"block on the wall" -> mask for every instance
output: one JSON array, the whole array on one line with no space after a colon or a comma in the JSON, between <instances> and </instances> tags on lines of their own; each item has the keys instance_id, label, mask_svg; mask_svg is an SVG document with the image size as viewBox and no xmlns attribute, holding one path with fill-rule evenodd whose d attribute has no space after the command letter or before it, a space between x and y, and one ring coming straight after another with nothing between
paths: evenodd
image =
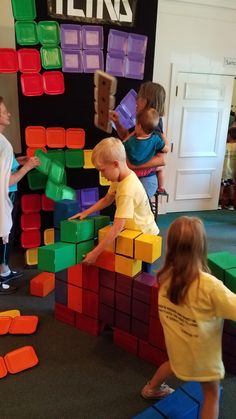
<instances>
[{"instance_id":1,"label":"block on the wall","mask_svg":"<svg viewBox=\"0 0 236 419\"><path fill-rule=\"evenodd\" d=\"M115 252L118 254L126 256L133 258L134 256L134 240L142 234L140 231L126 229L119 233L119 234L116 241L116 245Z\"/></svg>"},{"instance_id":2,"label":"block on the wall","mask_svg":"<svg viewBox=\"0 0 236 419\"><path fill-rule=\"evenodd\" d=\"M45 271L52 272L57 272L75 264L76 264L76 249L75 244L71 243L57 242L54 244L40 247L38 250L38 268Z\"/></svg>"},{"instance_id":3,"label":"block on the wall","mask_svg":"<svg viewBox=\"0 0 236 419\"><path fill-rule=\"evenodd\" d=\"M231 268L233 269L227 269L225 272L225 283L226 287L230 289L232 292L236 293L236 268Z\"/></svg>"},{"instance_id":4,"label":"block on the wall","mask_svg":"<svg viewBox=\"0 0 236 419\"><path fill-rule=\"evenodd\" d=\"M141 260L133 259L123 256L115 254L115 272L120 273L128 276L133 277L139 273L140 273L142 268L142 264Z\"/></svg>"},{"instance_id":5,"label":"block on the wall","mask_svg":"<svg viewBox=\"0 0 236 419\"><path fill-rule=\"evenodd\" d=\"M111 229L112 226L111 225L107 225L104 227L99 229L98 234L98 241L99 243L104 239ZM110 252L115 253L115 239L114 241L107 245L107 248L106 246L105 250Z\"/></svg>"},{"instance_id":6,"label":"block on the wall","mask_svg":"<svg viewBox=\"0 0 236 419\"><path fill-rule=\"evenodd\" d=\"M61 222L61 240L67 242L74 243L78 243L93 239L94 235L94 223L93 219L89 219L79 220L78 219L72 220L65 220Z\"/></svg>"},{"instance_id":7,"label":"block on the wall","mask_svg":"<svg viewBox=\"0 0 236 419\"><path fill-rule=\"evenodd\" d=\"M148 263L152 263L156 260L161 256L162 244L162 237L149 234L141 234L140 236L135 239L135 251L134 256L135 258L143 261Z\"/></svg>"},{"instance_id":8,"label":"block on the wall","mask_svg":"<svg viewBox=\"0 0 236 419\"><path fill-rule=\"evenodd\" d=\"M56 202L55 206L54 217L54 227L59 228L60 228L60 223L62 220L66 220L70 217L80 212L80 205L78 201L74 200L62 200L57 202Z\"/></svg>"}]
</instances>

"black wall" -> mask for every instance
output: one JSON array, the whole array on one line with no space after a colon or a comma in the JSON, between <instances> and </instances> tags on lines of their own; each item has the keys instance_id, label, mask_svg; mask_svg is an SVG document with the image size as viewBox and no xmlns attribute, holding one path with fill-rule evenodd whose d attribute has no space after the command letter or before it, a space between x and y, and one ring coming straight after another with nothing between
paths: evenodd
<instances>
[{"instance_id":1,"label":"black wall","mask_svg":"<svg viewBox=\"0 0 236 419\"><path fill-rule=\"evenodd\" d=\"M60 126L66 128L74 127L83 128L86 133L86 139L85 148L92 149L99 140L110 135L98 129L94 125L94 91L93 74L79 73L64 73L65 85L65 93L62 95L44 95L36 97L27 97L22 94L20 84L20 73L18 73L19 108L22 144L22 149L24 152L26 148L25 141L25 128L29 125L40 125L46 127ZM144 81L118 77L118 82L116 98L116 104L118 105L120 101L131 88L138 90L141 83L147 80L152 80L155 40L157 8L158 0L137 0L135 24L132 26L103 25L104 31L104 59L105 57L109 29L117 29L122 31L142 34L148 36L148 43L146 56ZM67 169L67 184L74 188L93 187L98 185L98 175L95 169ZM36 0L37 14L36 21L53 19L49 17L47 10L47 0ZM58 24L65 23L74 23L76 22L65 20L58 20ZM100 195L103 195L107 189L106 187L100 187ZM34 48L40 49L40 44ZM19 44L16 49L22 48Z\"/></svg>"}]
</instances>

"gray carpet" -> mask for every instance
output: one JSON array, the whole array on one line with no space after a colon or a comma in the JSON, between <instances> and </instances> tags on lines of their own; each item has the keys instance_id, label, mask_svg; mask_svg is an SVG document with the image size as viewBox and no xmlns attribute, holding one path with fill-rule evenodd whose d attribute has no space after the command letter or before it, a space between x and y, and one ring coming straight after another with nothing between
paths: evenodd
<instances>
[{"instance_id":1,"label":"gray carpet","mask_svg":"<svg viewBox=\"0 0 236 419\"><path fill-rule=\"evenodd\" d=\"M96 338L81 332L75 328L56 321L53 317L53 294L41 299L30 296L28 291L29 281L38 271L34 269L25 269L23 279L18 280L19 290L15 295L0 297L0 311L19 308L22 314L39 314L39 326L35 335L23 336L6 335L0 337L1 344L0 351L1 355L25 345L32 345L35 349L40 361L38 366L24 372L14 375L9 374L0 381L1 395L0 419L73 419L130 419L153 403L143 400L139 395L140 389L153 372L155 367L113 345L111 332L107 332ZM199 215L204 221L207 232L210 252L227 250L236 253L235 231L236 225L235 212L219 211L188 213L187 215ZM236 377L227 374L223 382L223 398L220 411L220 419L236 419L235 395ZM165 237L169 223L180 214L159 215L158 223L161 230L161 234ZM23 255L19 252L15 252L11 257L15 267L19 267L24 265ZM176 387L182 384L177 380L173 379L170 384ZM157 269L162 261L163 256L156 265Z\"/></svg>"}]
</instances>

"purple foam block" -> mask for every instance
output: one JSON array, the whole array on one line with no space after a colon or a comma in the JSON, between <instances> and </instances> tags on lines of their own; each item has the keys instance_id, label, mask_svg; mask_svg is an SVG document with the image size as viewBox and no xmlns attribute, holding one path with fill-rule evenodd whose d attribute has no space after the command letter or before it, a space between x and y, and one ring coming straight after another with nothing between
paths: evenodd
<instances>
[{"instance_id":1,"label":"purple foam block","mask_svg":"<svg viewBox=\"0 0 236 419\"><path fill-rule=\"evenodd\" d=\"M130 316L117 310L115 312L115 327L117 327L119 329L127 332L130 333L131 325L131 320Z\"/></svg>"},{"instance_id":2,"label":"purple foam block","mask_svg":"<svg viewBox=\"0 0 236 419\"><path fill-rule=\"evenodd\" d=\"M147 44L147 40L148 40L147 36L138 34L134 34L130 33L128 37L127 51L127 55L131 58L139 57L142 61L143 60L145 59Z\"/></svg>"},{"instance_id":3,"label":"purple foam block","mask_svg":"<svg viewBox=\"0 0 236 419\"><path fill-rule=\"evenodd\" d=\"M147 273L143 272L135 278L134 279L133 286L134 284L133 291L133 297L138 300L145 302L146 304L150 304L151 300L151 296L152 288L156 283L157 282L156 277Z\"/></svg>"},{"instance_id":4,"label":"purple foam block","mask_svg":"<svg viewBox=\"0 0 236 419\"><path fill-rule=\"evenodd\" d=\"M87 188L81 189L80 194L81 204L82 206L86 206L88 205L90 206L97 202L99 199L99 192L97 187L93 188Z\"/></svg>"},{"instance_id":5,"label":"purple foam block","mask_svg":"<svg viewBox=\"0 0 236 419\"><path fill-rule=\"evenodd\" d=\"M114 76L117 76L124 77L125 65L125 60L123 56L121 56L114 54L107 53L106 60L106 72Z\"/></svg>"},{"instance_id":6,"label":"purple foam block","mask_svg":"<svg viewBox=\"0 0 236 419\"><path fill-rule=\"evenodd\" d=\"M83 50L82 55L83 60L83 64L84 72L87 73L93 73L97 70L104 70L104 61L103 52L100 50Z\"/></svg>"},{"instance_id":7,"label":"purple foam block","mask_svg":"<svg viewBox=\"0 0 236 419\"><path fill-rule=\"evenodd\" d=\"M117 273L116 280L116 291L119 293L125 294L126 295L131 296L132 292L133 280L133 278L127 276L122 274Z\"/></svg>"},{"instance_id":8,"label":"purple foam block","mask_svg":"<svg viewBox=\"0 0 236 419\"><path fill-rule=\"evenodd\" d=\"M62 69L63 72L77 73L81 73L83 71L82 56L82 52L77 50L72 50L66 49L68 50L62 50L62 58L63 62Z\"/></svg>"},{"instance_id":9,"label":"purple foam block","mask_svg":"<svg viewBox=\"0 0 236 419\"><path fill-rule=\"evenodd\" d=\"M99 298L100 303L101 303L114 308L114 304L115 294L114 289L104 288L106 287L100 287Z\"/></svg>"},{"instance_id":10,"label":"purple foam block","mask_svg":"<svg viewBox=\"0 0 236 419\"><path fill-rule=\"evenodd\" d=\"M112 308L103 304L99 304L99 320L108 325L113 326L114 326L114 308Z\"/></svg>"},{"instance_id":11,"label":"purple foam block","mask_svg":"<svg viewBox=\"0 0 236 419\"><path fill-rule=\"evenodd\" d=\"M131 89L125 96L121 101L120 104L121 106L124 110L129 116L131 118L136 118L136 102L137 94L134 89Z\"/></svg>"},{"instance_id":12,"label":"purple foam block","mask_svg":"<svg viewBox=\"0 0 236 419\"><path fill-rule=\"evenodd\" d=\"M107 49L109 53L114 53L118 55L123 56L127 54L127 53L128 33L126 32L111 29L109 32L108 39L108 45Z\"/></svg>"},{"instance_id":13,"label":"purple foam block","mask_svg":"<svg viewBox=\"0 0 236 419\"><path fill-rule=\"evenodd\" d=\"M136 319L141 321L146 324L149 324L150 310L150 305L134 299L132 301L132 317Z\"/></svg>"},{"instance_id":14,"label":"purple foam block","mask_svg":"<svg viewBox=\"0 0 236 419\"><path fill-rule=\"evenodd\" d=\"M122 294L116 292L115 298L116 300L116 309L120 311L130 315L131 313L131 297L126 295Z\"/></svg>"},{"instance_id":15,"label":"purple foam block","mask_svg":"<svg viewBox=\"0 0 236 419\"><path fill-rule=\"evenodd\" d=\"M60 25L61 35L61 45L62 49L70 49L77 50L82 49L81 25L71 24L62 24Z\"/></svg>"},{"instance_id":16,"label":"purple foam block","mask_svg":"<svg viewBox=\"0 0 236 419\"><path fill-rule=\"evenodd\" d=\"M138 79L142 80L144 76L144 71L145 61L141 59L141 61L137 56L132 58L131 59L128 55L126 58L125 56L125 77L129 78Z\"/></svg>"},{"instance_id":17,"label":"purple foam block","mask_svg":"<svg viewBox=\"0 0 236 419\"><path fill-rule=\"evenodd\" d=\"M108 271L103 269L99 269L99 277L100 285L104 287L110 288L111 289L115 289L115 284L116 276L115 272Z\"/></svg>"},{"instance_id":18,"label":"purple foam block","mask_svg":"<svg viewBox=\"0 0 236 419\"><path fill-rule=\"evenodd\" d=\"M124 109L123 109L121 105L118 105L115 109L119 116L119 118L121 125L128 129L133 128L135 124L135 120L131 119ZM113 128L115 128L115 124L113 122L112 124Z\"/></svg>"},{"instance_id":19,"label":"purple foam block","mask_svg":"<svg viewBox=\"0 0 236 419\"><path fill-rule=\"evenodd\" d=\"M103 49L103 27L101 26L84 25L82 28L82 41L83 49Z\"/></svg>"},{"instance_id":20,"label":"purple foam block","mask_svg":"<svg viewBox=\"0 0 236 419\"><path fill-rule=\"evenodd\" d=\"M147 341L148 337L149 327L148 325L136 319L132 319L132 323L131 328L132 335L133 335L139 338L145 340L143 341Z\"/></svg>"}]
</instances>

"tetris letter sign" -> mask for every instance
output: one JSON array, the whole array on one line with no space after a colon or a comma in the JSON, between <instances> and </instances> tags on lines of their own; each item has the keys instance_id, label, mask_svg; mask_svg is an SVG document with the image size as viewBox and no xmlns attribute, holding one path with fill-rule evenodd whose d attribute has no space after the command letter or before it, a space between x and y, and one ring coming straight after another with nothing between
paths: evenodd
<instances>
[{"instance_id":1,"label":"tetris letter sign","mask_svg":"<svg viewBox=\"0 0 236 419\"><path fill-rule=\"evenodd\" d=\"M101 23L122 25L127 26L131 26L134 24L136 0L48 0L48 9L49 15L55 18L73 20L85 22L101 24Z\"/></svg>"}]
</instances>

